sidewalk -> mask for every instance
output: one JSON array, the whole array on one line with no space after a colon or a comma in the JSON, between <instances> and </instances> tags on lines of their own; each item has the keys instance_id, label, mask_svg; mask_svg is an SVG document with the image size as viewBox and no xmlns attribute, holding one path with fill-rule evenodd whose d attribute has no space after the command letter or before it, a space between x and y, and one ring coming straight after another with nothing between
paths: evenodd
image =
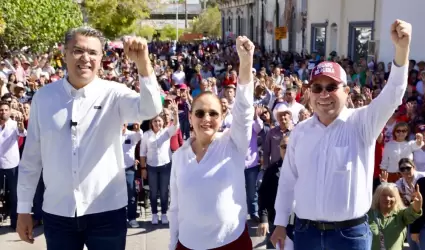
<instances>
[{"instance_id":1,"label":"sidewalk","mask_svg":"<svg viewBox=\"0 0 425 250\"><path fill-rule=\"evenodd\" d=\"M129 228L127 234L127 241L126 250L168 250L169 238L169 234L168 225L157 225L155 226L150 223L151 217L149 211L147 217L143 216L138 219L140 227L135 229L133 228ZM13 232L9 229L8 224L4 224L3 226L0 226L0 250L46 250L46 245L43 233L43 227L36 228L34 232L35 242L32 246L19 240L17 233ZM265 249L264 238L260 237L252 237L254 249ZM254 225L250 225L250 235L255 235L255 230Z\"/></svg>"}]
</instances>

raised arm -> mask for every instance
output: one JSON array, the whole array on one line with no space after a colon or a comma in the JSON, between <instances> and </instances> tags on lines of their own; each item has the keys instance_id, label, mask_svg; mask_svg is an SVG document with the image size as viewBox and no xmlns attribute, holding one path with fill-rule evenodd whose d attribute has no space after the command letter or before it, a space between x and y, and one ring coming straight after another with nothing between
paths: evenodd
<instances>
[{"instance_id":1,"label":"raised arm","mask_svg":"<svg viewBox=\"0 0 425 250\"><path fill-rule=\"evenodd\" d=\"M360 130L359 133L363 138L366 144L372 145L382 130L386 123L399 105L402 104L402 99L406 90L407 86L408 70L410 45L412 29L411 24L397 19L391 26L391 38L395 47L395 58L393 62L388 82L377 98L376 98L365 108L357 110L354 119L356 119L357 128Z\"/></svg>"},{"instance_id":2,"label":"raised arm","mask_svg":"<svg viewBox=\"0 0 425 250\"><path fill-rule=\"evenodd\" d=\"M168 211L168 215L170 231L170 239L169 250L175 250L178 242L178 224L179 226L178 217L179 208L178 203L178 197L177 174L177 166L173 165L177 162L175 158L177 154L173 154L172 159L173 166L172 166L171 170L170 181L170 195L171 199L170 206Z\"/></svg>"},{"instance_id":3,"label":"raised arm","mask_svg":"<svg viewBox=\"0 0 425 250\"><path fill-rule=\"evenodd\" d=\"M162 104L160 94L160 89L153 69L150 62L148 48L146 40L139 37L133 37L129 38L126 38L124 42L124 53L129 56L130 59L136 63L139 75L140 89L140 95L135 92L128 89L125 91L119 91L118 101L119 113L123 123L131 122L137 120L148 120L159 114L162 109Z\"/></svg>"},{"instance_id":4,"label":"raised arm","mask_svg":"<svg viewBox=\"0 0 425 250\"><path fill-rule=\"evenodd\" d=\"M233 122L230 131L230 135L231 139L241 153L246 154L252 135L252 126L254 114L254 105L253 107L254 100L253 95L254 91L253 76L251 72L253 63L253 59L254 45L249 39L244 36L239 36L236 41L236 45L239 57L240 64L239 69L239 80L237 86L235 103L232 109Z\"/></svg>"}]
</instances>

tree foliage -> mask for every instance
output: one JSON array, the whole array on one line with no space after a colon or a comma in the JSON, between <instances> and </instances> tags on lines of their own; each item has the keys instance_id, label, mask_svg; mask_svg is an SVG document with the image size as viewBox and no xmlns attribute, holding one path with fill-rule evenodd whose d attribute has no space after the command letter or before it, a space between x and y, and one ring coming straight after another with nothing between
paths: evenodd
<instances>
[{"instance_id":1,"label":"tree foliage","mask_svg":"<svg viewBox=\"0 0 425 250\"><path fill-rule=\"evenodd\" d=\"M82 14L78 4L73 0L1 0L0 9L0 45L6 45L10 48L21 48L25 46L31 46L33 51L42 51L47 49L56 43L62 41L65 33L70 28L82 25ZM5 27L2 35L1 30L2 23L1 18L5 23Z\"/></svg>"},{"instance_id":2,"label":"tree foliage","mask_svg":"<svg viewBox=\"0 0 425 250\"><path fill-rule=\"evenodd\" d=\"M219 9L218 6L214 6L216 7L208 7L205 12L199 15L199 17L193 19L192 24L192 32L195 33L201 33L211 37L220 37L221 35L221 14Z\"/></svg>"},{"instance_id":3,"label":"tree foliage","mask_svg":"<svg viewBox=\"0 0 425 250\"><path fill-rule=\"evenodd\" d=\"M177 34L176 27L173 25L167 24L161 30L157 30L160 32L160 40L177 40ZM178 29L179 31L179 36L180 36L184 33L184 29Z\"/></svg>"},{"instance_id":4,"label":"tree foliage","mask_svg":"<svg viewBox=\"0 0 425 250\"><path fill-rule=\"evenodd\" d=\"M157 0L84 0L82 4L87 15L89 24L103 32L106 37L112 39L118 38L119 36L134 32L135 25L135 21L149 17L150 7L158 2Z\"/></svg>"}]
</instances>

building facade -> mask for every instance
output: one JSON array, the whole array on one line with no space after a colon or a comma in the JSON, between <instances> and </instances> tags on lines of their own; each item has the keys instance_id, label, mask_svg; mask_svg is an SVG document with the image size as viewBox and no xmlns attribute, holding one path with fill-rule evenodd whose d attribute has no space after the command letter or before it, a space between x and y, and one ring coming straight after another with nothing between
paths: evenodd
<instances>
[{"instance_id":1,"label":"building facade","mask_svg":"<svg viewBox=\"0 0 425 250\"><path fill-rule=\"evenodd\" d=\"M246 35L269 51L276 50L292 51L309 53L314 52L327 56L334 50L340 56L349 57L356 60L362 57L374 57L380 61L389 62L392 58L394 49L389 34L389 28L392 22L398 18L412 23L414 32L411 48L411 58L418 60L425 60L425 50L421 47L425 39L425 16L419 10L425 9L425 0L409 0L408 2L396 0L272 0L221 0L219 3L222 14L223 36L235 38L238 34ZM275 41L274 28L280 26L287 26L288 34L286 39Z\"/></svg>"}]
</instances>

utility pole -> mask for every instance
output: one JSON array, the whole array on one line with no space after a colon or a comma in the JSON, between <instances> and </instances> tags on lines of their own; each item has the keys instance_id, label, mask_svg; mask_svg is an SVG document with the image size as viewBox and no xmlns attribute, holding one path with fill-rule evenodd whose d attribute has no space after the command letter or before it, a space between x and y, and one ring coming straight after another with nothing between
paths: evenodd
<instances>
[{"instance_id":1,"label":"utility pole","mask_svg":"<svg viewBox=\"0 0 425 250\"><path fill-rule=\"evenodd\" d=\"M189 28L188 27L188 19L187 4L187 0L185 0L185 3L184 1L185 7L184 5L185 9L185 29Z\"/></svg>"},{"instance_id":2,"label":"utility pole","mask_svg":"<svg viewBox=\"0 0 425 250\"><path fill-rule=\"evenodd\" d=\"M178 26L179 19L179 15L178 17L179 11L179 4L178 0L175 0L176 6L177 7L176 10L176 41L178 41L179 33L179 24Z\"/></svg>"}]
</instances>

